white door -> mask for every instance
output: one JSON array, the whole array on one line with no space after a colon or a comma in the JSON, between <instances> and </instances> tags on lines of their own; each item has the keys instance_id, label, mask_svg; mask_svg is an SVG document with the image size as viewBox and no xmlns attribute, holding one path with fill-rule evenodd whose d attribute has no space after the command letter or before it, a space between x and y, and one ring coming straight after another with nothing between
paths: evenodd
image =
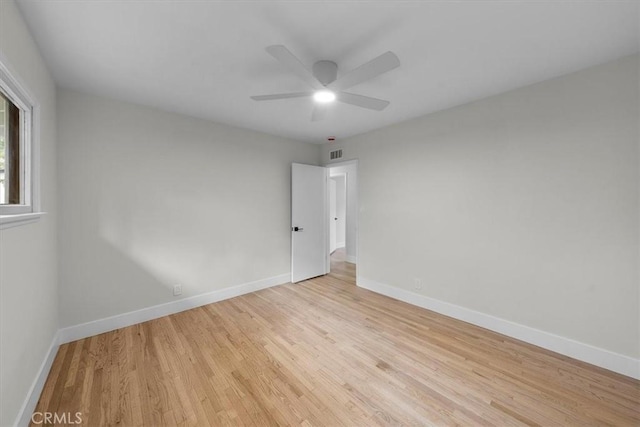
<instances>
[{"instance_id":1,"label":"white door","mask_svg":"<svg viewBox=\"0 0 640 427\"><path fill-rule=\"evenodd\" d=\"M337 201L337 182L333 179L329 179L329 232L330 230L329 239L329 243L330 253L332 253L336 250L337 244Z\"/></svg>"},{"instance_id":2,"label":"white door","mask_svg":"<svg viewBox=\"0 0 640 427\"><path fill-rule=\"evenodd\" d=\"M328 177L328 168L292 163L292 202L291 223L292 244L291 281L294 283L328 273Z\"/></svg>"}]
</instances>

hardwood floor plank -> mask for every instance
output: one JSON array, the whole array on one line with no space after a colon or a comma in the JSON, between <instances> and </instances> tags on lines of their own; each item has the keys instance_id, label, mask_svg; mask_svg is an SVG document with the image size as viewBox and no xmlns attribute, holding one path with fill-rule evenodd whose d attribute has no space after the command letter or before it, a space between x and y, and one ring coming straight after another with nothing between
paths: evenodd
<instances>
[{"instance_id":1,"label":"hardwood floor plank","mask_svg":"<svg viewBox=\"0 0 640 427\"><path fill-rule=\"evenodd\" d=\"M640 426L640 382L445 316L355 287L355 266L345 262L344 249L332 255L332 274L297 284L282 285L60 346L36 409L41 412L81 412L85 425L162 426L241 426L296 425L305 426L467 425L482 426L595 425Z\"/></svg>"}]
</instances>

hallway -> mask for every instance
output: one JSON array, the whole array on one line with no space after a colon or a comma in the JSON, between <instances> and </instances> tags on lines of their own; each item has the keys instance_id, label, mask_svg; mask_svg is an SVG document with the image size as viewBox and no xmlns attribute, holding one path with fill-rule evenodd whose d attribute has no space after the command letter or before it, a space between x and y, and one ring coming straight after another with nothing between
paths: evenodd
<instances>
[{"instance_id":1,"label":"hallway","mask_svg":"<svg viewBox=\"0 0 640 427\"><path fill-rule=\"evenodd\" d=\"M336 278L351 284L355 285L356 273L356 264L350 263L346 261L346 250L344 247L336 249L331 255L331 263L329 275Z\"/></svg>"}]
</instances>

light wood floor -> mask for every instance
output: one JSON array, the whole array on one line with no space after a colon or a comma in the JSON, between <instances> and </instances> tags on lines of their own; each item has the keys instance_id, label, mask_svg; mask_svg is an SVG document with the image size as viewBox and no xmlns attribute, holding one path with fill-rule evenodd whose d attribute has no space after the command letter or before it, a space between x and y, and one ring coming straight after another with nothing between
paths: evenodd
<instances>
[{"instance_id":1,"label":"light wood floor","mask_svg":"<svg viewBox=\"0 0 640 427\"><path fill-rule=\"evenodd\" d=\"M346 252L345 248L339 248L331 254L330 262L330 266L331 276L333 277L355 285L356 269L356 265L351 263L346 262Z\"/></svg>"},{"instance_id":2,"label":"light wood floor","mask_svg":"<svg viewBox=\"0 0 640 427\"><path fill-rule=\"evenodd\" d=\"M353 266L334 259L333 274L299 284L279 286L60 346L36 411L81 412L84 425L199 425L326 425L454 425L640 425L640 386L639 382L434 313L355 287Z\"/></svg>"}]
</instances>

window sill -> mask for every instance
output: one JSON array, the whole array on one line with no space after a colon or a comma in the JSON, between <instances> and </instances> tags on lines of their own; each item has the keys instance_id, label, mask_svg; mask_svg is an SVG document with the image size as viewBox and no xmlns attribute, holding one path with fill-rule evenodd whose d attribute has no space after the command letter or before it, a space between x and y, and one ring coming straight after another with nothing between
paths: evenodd
<instances>
[{"instance_id":1,"label":"window sill","mask_svg":"<svg viewBox=\"0 0 640 427\"><path fill-rule=\"evenodd\" d=\"M0 230L18 226L24 225L38 221L47 212L38 212L36 213L29 213L9 215L0 215Z\"/></svg>"}]
</instances>

